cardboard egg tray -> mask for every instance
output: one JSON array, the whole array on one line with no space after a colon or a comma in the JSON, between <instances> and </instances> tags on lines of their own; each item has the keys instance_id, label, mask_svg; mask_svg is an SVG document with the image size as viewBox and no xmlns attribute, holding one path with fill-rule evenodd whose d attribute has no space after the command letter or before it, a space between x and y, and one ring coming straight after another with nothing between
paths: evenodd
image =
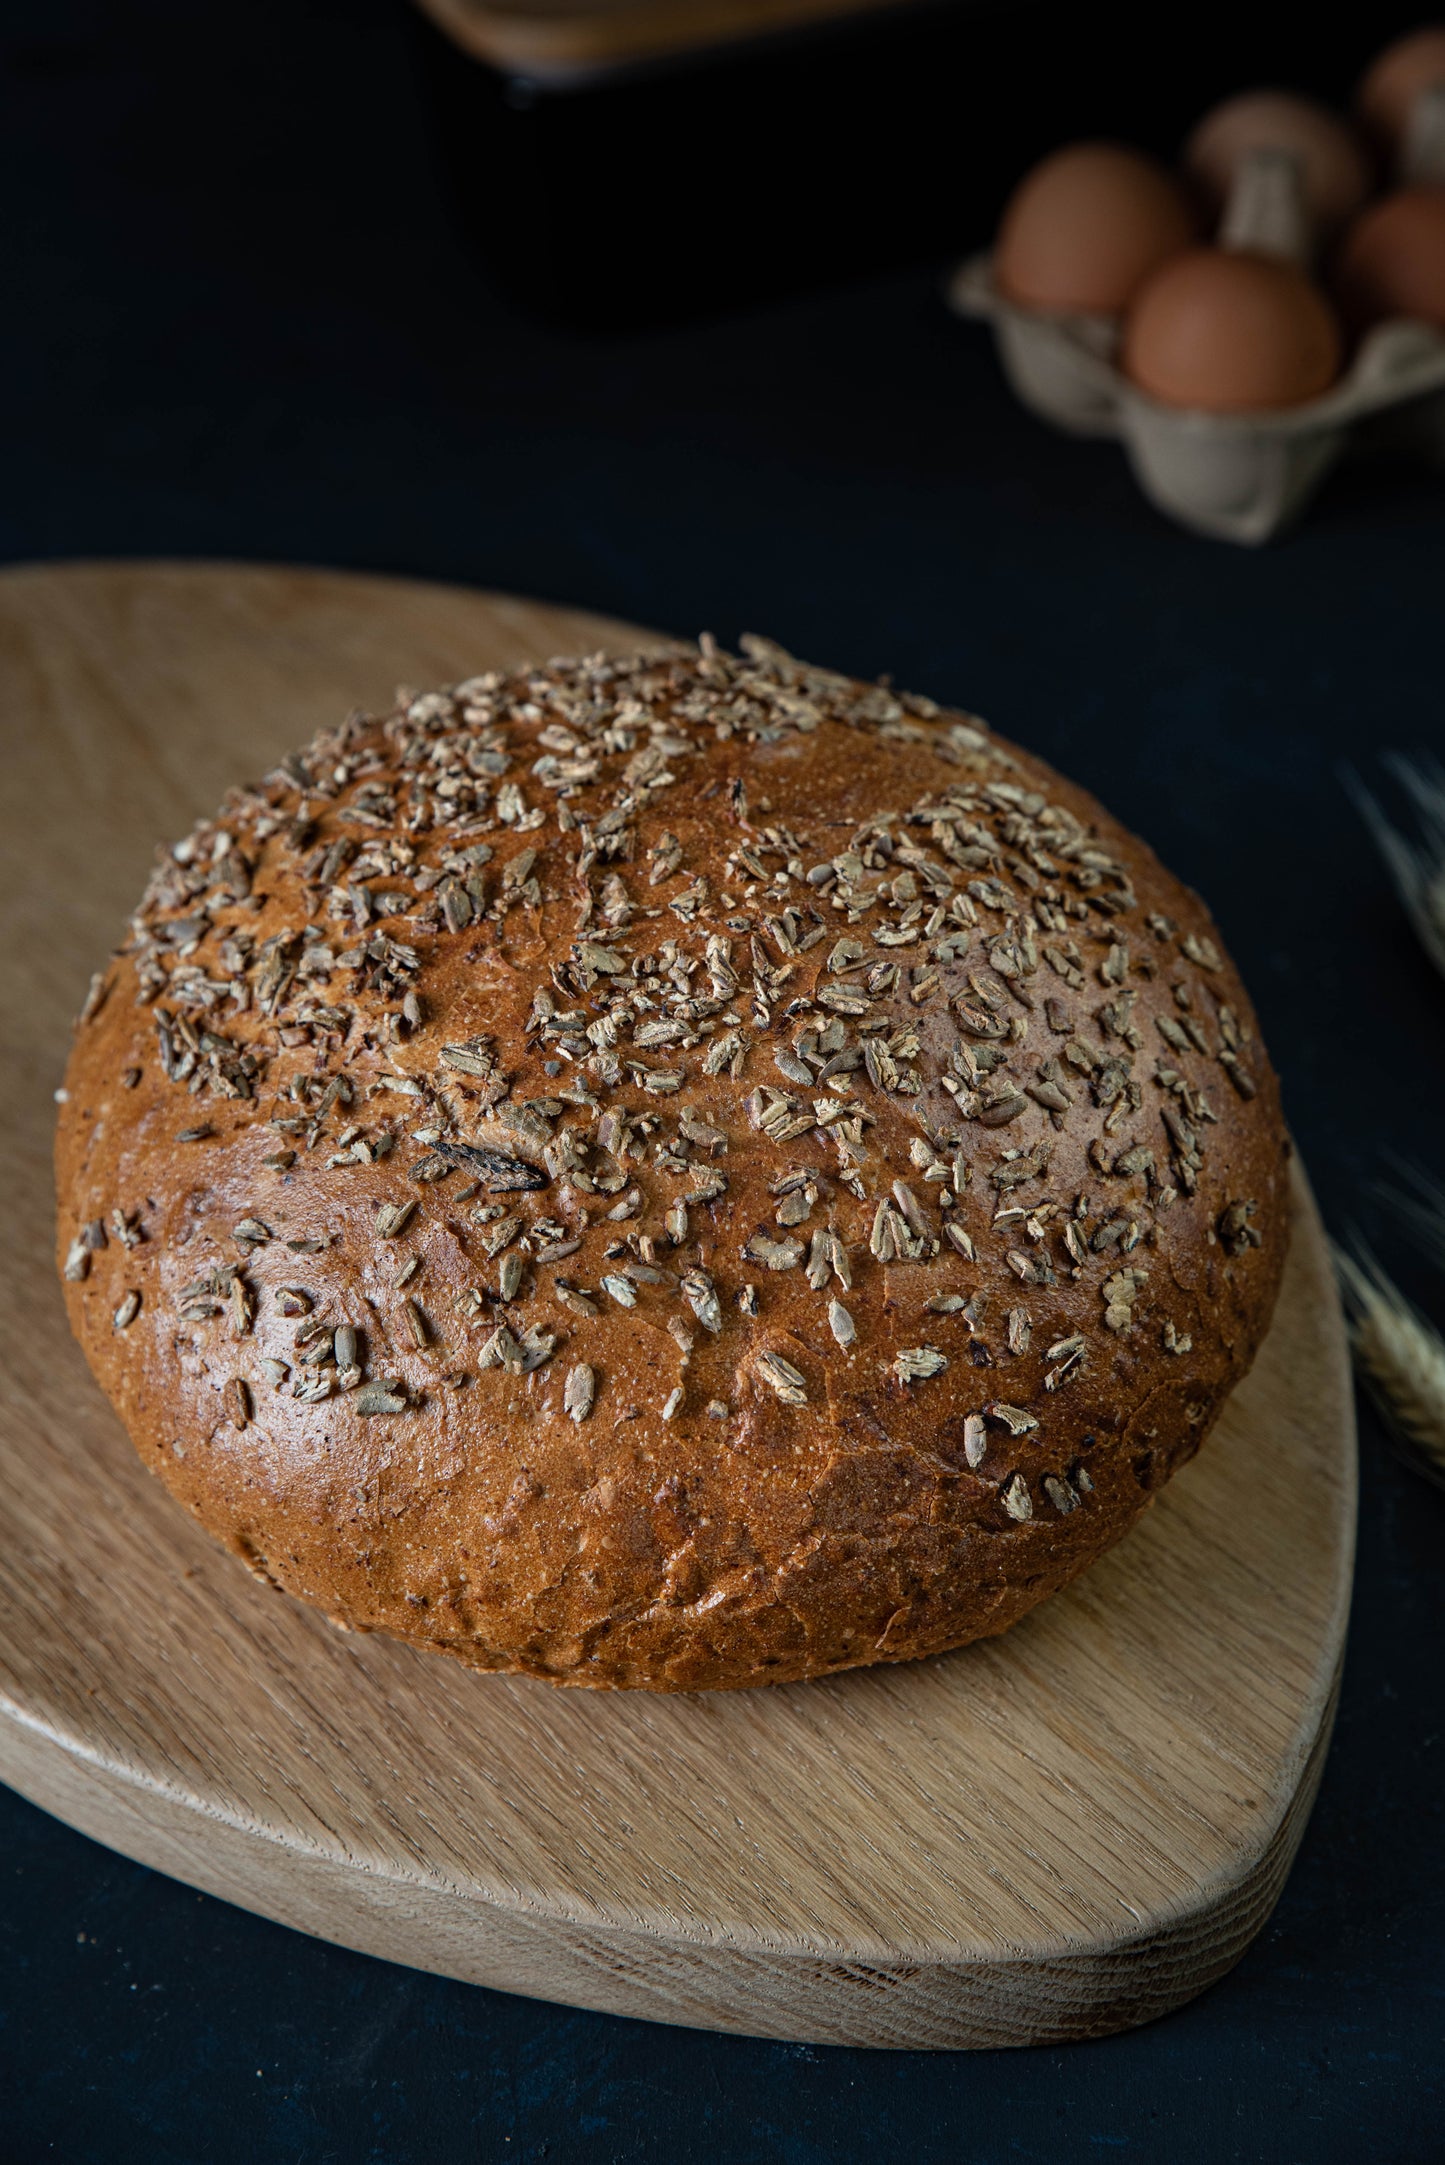
<instances>
[{"instance_id":1,"label":"cardboard egg tray","mask_svg":"<svg viewBox=\"0 0 1445 2165\"><path fill-rule=\"evenodd\" d=\"M1117 365L1120 318L1047 314L1015 305L996 291L988 253L965 262L948 281L945 298L957 314L991 322L1002 367L1016 396L1041 418L1074 435L1118 437L1144 493L1165 514L1202 535L1254 545L1272 538L1301 512L1331 467L1348 448L1381 438L1426 460L1445 466L1445 335L1425 323L1401 320L1378 325L1359 345L1346 372L1325 394L1295 408L1250 414L1218 415L1165 406L1128 380Z\"/></svg>"}]
</instances>

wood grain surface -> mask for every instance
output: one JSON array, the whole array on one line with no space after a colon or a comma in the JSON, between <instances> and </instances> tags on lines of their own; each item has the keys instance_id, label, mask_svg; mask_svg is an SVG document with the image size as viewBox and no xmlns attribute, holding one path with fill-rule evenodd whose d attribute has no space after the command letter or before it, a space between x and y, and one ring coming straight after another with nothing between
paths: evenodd
<instances>
[{"instance_id":1,"label":"wood grain surface","mask_svg":"<svg viewBox=\"0 0 1445 2165\"><path fill-rule=\"evenodd\" d=\"M526 657L629 643L627 627L497 596L313 571L129 565L23 570L0 575L0 708L9 812L3 861L4 1165L9 1231L0 1259L0 1777L104 1843L227 1898L334 1941L507 1990L676 2023L815 2041L910 2047L989 2046L1097 2035L1167 2012L1229 1968L1268 1915L1300 1838L1327 1742L1348 1603L1354 1524L1354 1445L1347 1363L1327 1251L1302 1179L1283 1302L1263 1355L1203 1453L1104 1562L1006 1636L940 1659L766 1691L691 1697L597 1694L484 1675L376 1638L343 1636L217 1551L141 1467L68 1337L51 1261L50 1128L71 1018L141 886L154 846L349 706Z\"/></svg>"}]
</instances>

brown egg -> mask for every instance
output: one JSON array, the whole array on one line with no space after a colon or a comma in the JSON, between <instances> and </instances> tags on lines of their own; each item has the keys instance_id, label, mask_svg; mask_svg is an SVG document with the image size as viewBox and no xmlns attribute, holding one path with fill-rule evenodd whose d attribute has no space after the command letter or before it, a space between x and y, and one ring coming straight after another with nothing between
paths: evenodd
<instances>
[{"instance_id":1,"label":"brown egg","mask_svg":"<svg viewBox=\"0 0 1445 2165\"><path fill-rule=\"evenodd\" d=\"M1358 112L1373 137L1386 152L1395 152L1404 140L1415 101L1421 92L1445 84L1445 24L1423 28L1396 41L1379 55L1361 80L1357 95Z\"/></svg>"},{"instance_id":2,"label":"brown egg","mask_svg":"<svg viewBox=\"0 0 1445 2165\"><path fill-rule=\"evenodd\" d=\"M1169 405L1217 413L1264 411L1297 405L1325 391L1338 373L1343 345L1336 317L1322 293L1301 270L1276 258L1198 248L1163 266L1138 294L1126 321L1122 358L1125 371L1142 389Z\"/></svg>"},{"instance_id":3,"label":"brown egg","mask_svg":"<svg viewBox=\"0 0 1445 2165\"><path fill-rule=\"evenodd\" d=\"M1195 220L1183 187L1163 166L1139 152L1105 142L1070 145L1042 161L1019 185L1005 210L994 257L994 278L1001 292L1022 305L1048 311L1111 314L1121 312L1139 286L1160 263L1189 245L1195 235Z\"/></svg>"},{"instance_id":4,"label":"brown egg","mask_svg":"<svg viewBox=\"0 0 1445 2165\"><path fill-rule=\"evenodd\" d=\"M1261 89L1234 97L1215 107L1195 127L1184 148L1183 163L1217 213L1223 207L1241 162L1253 150L1281 150L1292 154L1300 163L1306 207L1312 222L1329 231L1341 226L1361 205L1371 190L1371 171L1366 155L1349 125L1309 98Z\"/></svg>"},{"instance_id":5,"label":"brown egg","mask_svg":"<svg viewBox=\"0 0 1445 2165\"><path fill-rule=\"evenodd\" d=\"M1367 208L1346 232L1335 266L1334 286L1348 320L1359 329L1389 318L1415 318L1445 329L1445 189L1419 186L1399 190Z\"/></svg>"}]
</instances>

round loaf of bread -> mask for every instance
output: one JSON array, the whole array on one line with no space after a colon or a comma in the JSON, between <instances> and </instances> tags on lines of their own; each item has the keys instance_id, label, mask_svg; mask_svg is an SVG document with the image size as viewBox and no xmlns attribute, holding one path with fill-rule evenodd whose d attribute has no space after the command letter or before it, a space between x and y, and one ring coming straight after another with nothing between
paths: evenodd
<instances>
[{"instance_id":1,"label":"round loaf of bread","mask_svg":"<svg viewBox=\"0 0 1445 2165\"><path fill-rule=\"evenodd\" d=\"M60 1261L75 1332L144 1459L209 1531L269 1581L353 1627L556 1683L680 1690L757 1685L929 1654L1005 1629L1112 1545L1201 1441L1267 1329L1287 1245L1286 1131L1249 1002L1203 905L1087 795L968 716L800 663L762 639L738 657L702 644L488 675L343 722L163 852L125 943L93 983L71 1053L58 1139Z\"/></svg>"}]
</instances>

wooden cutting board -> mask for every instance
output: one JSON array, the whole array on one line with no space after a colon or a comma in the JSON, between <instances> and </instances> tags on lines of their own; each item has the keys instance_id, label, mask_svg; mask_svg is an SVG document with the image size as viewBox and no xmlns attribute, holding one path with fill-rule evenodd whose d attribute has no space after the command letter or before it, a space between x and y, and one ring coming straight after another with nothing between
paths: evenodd
<instances>
[{"instance_id":1,"label":"wooden cutting board","mask_svg":"<svg viewBox=\"0 0 1445 2165\"><path fill-rule=\"evenodd\" d=\"M1205 1450L1110 1557L1004 1638L928 1662L759 1692L689 1697L597 1694L480 1675L378 1638L343 1636L217 1551L142 1468L69 1339L51 1261L50 1129L72 1013L141 887L153 847L350 705L534 656L628 642L628 629L567 611L454 589L304 571L131 565L22 570L0 576L0 706L5 744L3 1173L8 1229L0 1258L0 1775L37 1802L123 1853L298 1928L409 1964L535 1996L681 2024L816 2041L916 2047L989 2046L1102 2034L1165 2013L1227 1970L1268 1915L1300 1839L1327 1742L1346 1620L1354 1519L1354 1449L1347 1361L1325 1245L1302 1179L1285 1293L1266 1349Z\"/></svg>"},{"instance_id":2,"label":"wooden cutting board","mask_svg":"<svg viewBox=\"0 0 1445 2165\"><path fill-rule=\"evenodd\" d=\"M464 52L492 67L541 82L573 87L613 72L741 45L904 4L908 0L417 0L424 13Z\"/></svg>"}]
</instances>

